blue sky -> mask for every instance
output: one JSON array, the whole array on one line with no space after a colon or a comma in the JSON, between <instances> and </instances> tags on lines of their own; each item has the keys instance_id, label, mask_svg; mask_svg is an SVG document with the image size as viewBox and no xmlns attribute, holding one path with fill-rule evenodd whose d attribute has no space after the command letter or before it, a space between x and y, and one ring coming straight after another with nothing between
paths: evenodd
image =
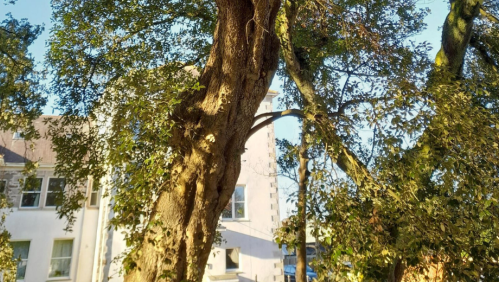
<instances>
[{"instance_id":1,"label":"blue sky","mask_svg":"<svg viewBox=\"0 0 499 282\"><path fill-rule=\"evenodd\" d=\"M50 33L51 23L51 11L50 0L18 0L15 5L6 5L0 4L0 20L5 19L5 13L12 13L13 17L18 19L27 18L33 24L37 24L44 25L45 30L35 43L31 46L30 50L36 61L42 64L46 50L45 42L48 38ZM431 14L426 18L427 28L428 29L413 39L417 42L429 41L433 47L431 55L434 57L440 48L441 28L448 12L448 0L420 0L417 5L422 8L427 7L431 9ZM298 121L294 118L284 118L275 122L275 128L276 138L293 140L297 142L300 130ZM281 212L281 218L287 217L288 211L294 208L286 203L287 194L295 189L290 181L280 176L279 180ZM280 91L280 81L276 76L270 89ZM53 114L52 103L50 103L43 112L46 114Z\"/></svg>"}]
</instances>

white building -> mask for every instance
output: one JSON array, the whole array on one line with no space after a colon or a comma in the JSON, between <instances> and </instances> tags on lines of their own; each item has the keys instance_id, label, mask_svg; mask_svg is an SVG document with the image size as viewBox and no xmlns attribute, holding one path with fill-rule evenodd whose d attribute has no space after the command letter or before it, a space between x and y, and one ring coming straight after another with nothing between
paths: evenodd
<instances>
[{"instance_id":1,"label":"white building","mask_svg":"<svg viewBox=\"0 0 499 282\"><path fill-rule=\"evenodd\" d=\"M55 156L50 147L50 141L41 139L36 142L36 151L30 152L29 145L18 133L2 132L0 142L0 152L3 156L3 163L0 158L0 193L5 193L13 204L12 213L7 217L6 226L10 233L16 256L22 259L18 268L18 281L30 282L49 281L74 281L78 282L123 281L119 270L120 264L112 260L125 251L125 245L121 231L108 230L108 221L112 216L109 197L100 199L99 194L93 191L91 179L85 186L88 198L83 208L77 214L77 220L72 232L65 232L66 221L57 218L55 207L57 200L52 192L64 186L64 180L54 175ZM233 199L221 219L221 233L225 242L220 246L215 247L209 260L203 281L283 281L282 260L281 252L273 240L273 233L279 223L279 210L273 125L269 125L254 134L246 144L247 151L242 157L242 169ZM27 181L30 191L22 191L19 180L23 178L21 171L27 159L40 161L36 181ZM258 110L259 113L272 111L272 99L277 93L270 91ZM46 128L42 121L45 116L35 122L35 126L43 137Z\"/></svg>"}]
</instances>

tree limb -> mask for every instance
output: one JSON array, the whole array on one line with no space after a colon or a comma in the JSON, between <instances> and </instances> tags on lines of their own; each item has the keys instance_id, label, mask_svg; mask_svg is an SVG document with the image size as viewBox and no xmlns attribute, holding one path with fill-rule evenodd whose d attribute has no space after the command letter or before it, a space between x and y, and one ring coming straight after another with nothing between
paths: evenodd
<instances>
[{"instance_id":1,"label":"tree limb","mask_svg":"<svg viewBox=\"0 0 499 282\"><path fill-rule=\"evenodd\" d=\"M499 19L489 12L487 11L482 7L481 9L480 7L480 14L490 21L494 23L499 24Z\"/></svg>"},{"instance_id":2,"label":"tree limb","mask_svg":"<svg viewBox=\"0 0 499 282\"><path fill-rule=\"evenodd\" d=\"M497 71L499 67L495 60L490 56L487 49L485 45L481 43L478 39L478 36L475 34L473 34L470 40L470 45L478 51L481 57L487 64L491 65L495 72L496 71Z\"/></svg>"}]
</instances>

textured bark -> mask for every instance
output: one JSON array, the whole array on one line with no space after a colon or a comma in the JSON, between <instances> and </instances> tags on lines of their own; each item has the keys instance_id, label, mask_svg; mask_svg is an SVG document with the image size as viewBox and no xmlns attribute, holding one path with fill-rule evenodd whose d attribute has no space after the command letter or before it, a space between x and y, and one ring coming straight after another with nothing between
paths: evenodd
<instances>
[{"instance_id":1,"label":"textured bark","mask_svg":"<svg viewBox=\"0 0 499 282\"><path fill-rule=\"evenodd\" d=\"M396 259L392 266L392 268L390 271L390 275L388 281L389 282L401 282L404 277L405 267L403 261L400 259Z\"/></svg>"},{"instance_id":2,"label":"textured bark","mask_svg":"<svg viewBox=\"0 0 499 282\"><path fill-rule=\"evenodd\" d=\"M309 159L308 154L308 145L306 140L306 136L308 129L308 122L304 119L303 124L301 142L299 153L299 159L300 163L299 170L298 197L297 207L298 211L297 215L298 219L297 244L296 253L296 260L297 258L295 277L297 282L307 282L306 269L307 264L306 249L306 225L307 189L310 172L308 168Z\"/></svg>"},{"instance_id":3,"label":"textured bark","mask_svg":"<svg viewBox=\"0 0 499 282\"><path fill-rule=\"evenodd\" d=\"M143 242L131 255L133 268L125 277L126 282L173 281L201 281L211 248L220 214L228 202L234 190L240 170L240 156L244 151L244 145L252 125L252 121L260 103L265 96L277 66L279 42L274 32L275 19L280 5L279 0L260 1L240 0L218 0L217 4L218 10L218 20L209 59L200 78L200 85L206 87L192 95L185 97L172 116L178 125L174 133L174 142L173 147L178 156L174 161L171 181L167 183L168 191L161 194L156 203L152 217L159 220L163 224L151 228L145 235Z\"/></svg>"},{"instance_id":4,"label":"textured bark","mask_svg":"<svg viewBox=\"0 0 499 282\"><path fill-rule=\"evenodd\" d=\"M440 78L449 76L454 79L459 79L463 68L465 55L471 39L473 32L474 21L479 14L482 0L451 0L451 9L445 21L442 33L442 45L435 59L435 65L436 69L433 71L427 86L428 89L438 91L438 86L448 84L449 80ZM411 164L411 167L419 167L418 163L422 163L426 164L426 169L417 174L417 181L423 186L427 186L431 181L431 176L433 172L444 157L447 151L446 145L442 143L443 139L436 126L430 124L418 140L419 146L407 151L400 161L400 163L407 164ZM439 113L437 102L437 116Z\"/></svg>"},{"instance_id":5,"label":"textured bark","mask_svg":"<svg viewBox=\"0 0 499 282\"><path fill-rule=\"evenodd\" d=\"M472 36L473 24L474 19L478 16L483 0L450 0L451 9L444 23L442 34L442 45L435 61L436 66L443 68L449 71L453 74L458 75L462 72L464 58L465 56L466 50Z\"/></svg>"}]
</instances>

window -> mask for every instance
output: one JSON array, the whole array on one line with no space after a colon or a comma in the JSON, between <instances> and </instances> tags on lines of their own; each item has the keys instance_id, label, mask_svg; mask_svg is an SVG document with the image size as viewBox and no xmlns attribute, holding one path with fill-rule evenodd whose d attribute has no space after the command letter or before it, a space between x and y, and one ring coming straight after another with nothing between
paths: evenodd
<instances>
[{"instance_id":1,"label":"window","mask_svg":"<svg viewBox=\"0 0 499 282\"><path fill-rule=\"evenodd\" d=\"M239 268L240 255L240 251L238 248L235 248L231 249L226 249L226 269L227 271L231 271L238 270Z\"/></svg>"},{"instance_id":2,"label":"window","mask_svg":"<svg viewBox=\"0 0 499 282\"><path fill-rule=\"evenodd\" d=\"M90 193L90 201L89 205L94 207L97 206L98 206L98 198L99 194L100 184L98 180L93 180L92 183L92 189Z\"/></svg>"},{"instance_id":3,"label":"window","mask_svg":"<svg viewBox=\"0 0 499 282\"><path fill-rule=\"evenodd\" d=\"M43 178L25 178L24 188L22 192L21 205L21 207L38 207L40 198L42 183Z\"/></svg>"},{"instance_id":4,"label":"window","mask_svg":"<svg viewBox=\"0 0 499 282\"><path fill-rule=\"evenodd\" d=\"M6 188L7 184L6 186L7 181L5 180L0 180L0 193L6 193Z\"/></svg>"},{"instance_id":5,"label":"window","mask_svg":"<svg viewBox=\"0 0 499 282\"><path fill-rule=\"evenodd\" d=\"M18 132L14 132L13 139L22 139L24 138L23 133L24 132L16 131Z\"/></svg>"},{"instance_id":6,"label":"window","mask_svg":"<svg viewBox=\"0 0 499 282\"><path fill-rule=\"evenodd\" d=\"M62 277L69 277L70 272L72 252L73 246L73 239L69 240L55 240L54 243L52 255L51 262L49 270L49 278Z\"/></svg>"},{"instance_id":7,"label":"window","mask_svg":"<svg viewBox=\"0 0 499 282\"><path fill-rule=\"evenodd\" d=\"M47 190L47 193L45 206L59 206L62 204L64 188L65 186L65 179L63 178L50 178Z\"/></svg>"},{"instance_id":8,"label":"window","mask_svg":"<svg viewBox=\"0 0 499 282\"><path fill-rule=\"evenodd\" d=\"M243 186L236 186L234 193L228 204L222 213L222 218L225 219L241 219L246 217L245 210L245 187Z\"/></svg>"},{"instance_id":9,"label":"window","mask_svg":"<svg viewBox=\"0 0 499 282\"><path fill-rule=\"evenodd\" d=\"M11 243L13 250L14 256L12 257L16 260L18 260L16 276L16 280L24 280L27 267L28 258L30 243L30 241L19 241L17 242L11 242Z\"/></svg>"}]
</instances>

